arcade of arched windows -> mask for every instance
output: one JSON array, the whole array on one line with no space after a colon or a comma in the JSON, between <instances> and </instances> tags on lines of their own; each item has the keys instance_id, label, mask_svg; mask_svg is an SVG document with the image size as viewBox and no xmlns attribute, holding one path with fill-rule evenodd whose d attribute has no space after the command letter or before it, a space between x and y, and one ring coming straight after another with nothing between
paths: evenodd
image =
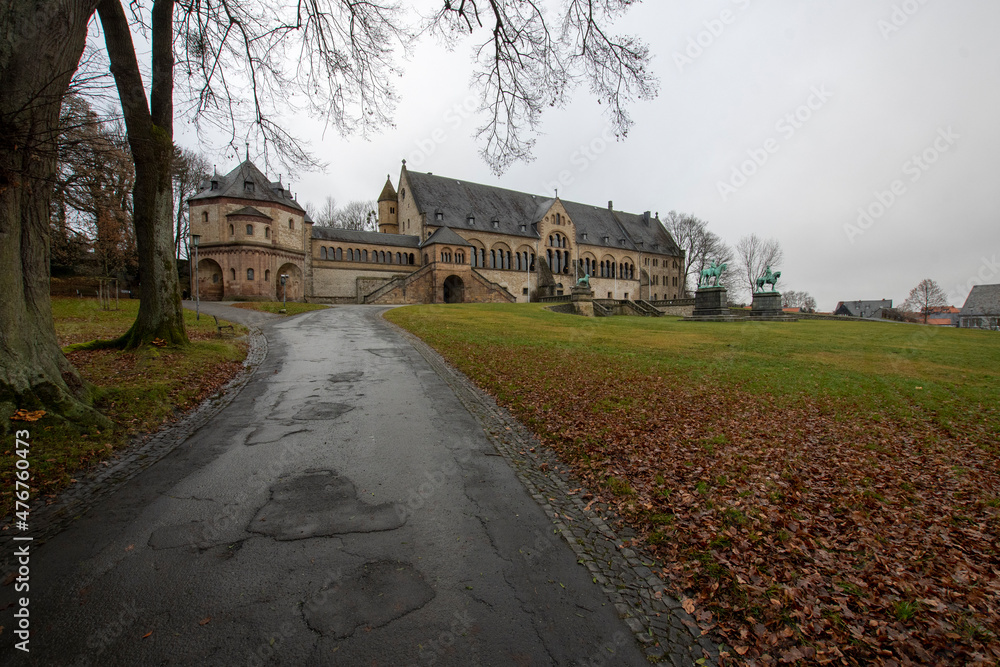
<instances>
[{"instance_id":1,"label":"arcade of arched windows","mask_svg":"<svg viewBox=\"0 0 1000 667\"><path fill-rule=\"evenodd\" d=\"M387 250L368 249L320 246L319 259L336 261L381 263L403 265L415 265L415 253L409 253Z\"/></svg>"},{"instance_id":2,"label":"arcade of arched windows","mask_svg":"<svg viewBox=\"0 0 1000 667\"><path fill-rule=\"evenodd\" d=\"M551 222L558 226L567 225L571 224L571 220L568 217L564 216L560 213L556 213L552 215L545 216L544 221L547 223Z\"/></svg>"},{"instance_id":3,"label":"arcade of arched windows","mask_svg":"<svg viewBox=\"0 0 1000 667\"><path fill-rule=\"evenodd\" d=\"M591 275L595 277L606 278L614 278L628 280L635 280L635 266L628 258L620 262L606 255L604 259L596 263L595 272Z\"/></svg>"},{"instance_id":4,"label":"arcade of arched windows","mask_svg":"<svg viewBox=\"0 0 1000 667\"><path fill-rule=\"evenodd\" d=\"M464 251L458 250L453 250L450 248L445 248L440 251L440 261L446 263L461 264L465 264L465 256Z\"/></svg>"},{"instance_id":5,"label":"arcade of arched windows","mask_svg":"<svg viewBox=\"0 0 1000 667\"><path fill-rule=\"evenodd\" d=\"M534 271L535 254L526 247L519 248L517 252L512 251L510 247L503 243L496 243L488 250L477 241L473 241L473 247L470 254L471 264L473 268L520 271Z\"/></svg>"}]
</instances>

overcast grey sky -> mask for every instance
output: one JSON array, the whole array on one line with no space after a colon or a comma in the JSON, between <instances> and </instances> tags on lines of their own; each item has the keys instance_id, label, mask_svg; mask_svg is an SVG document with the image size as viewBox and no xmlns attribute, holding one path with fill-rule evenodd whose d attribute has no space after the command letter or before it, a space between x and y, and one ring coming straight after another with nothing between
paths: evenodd
<instances>
[{"instance_id":1,"label":"overcast grey sky","mask_svg":"<svg viewBox=\"0 0 1000 667\"><path fill-rule=\"evenodd\" d=\"M779 288L809 291L825 311L841 300L891 298L899 304L922 278L935 278L959 307L972 283L1000 283L1000 163L996 160L1000 141L1000 4L993 0L818 0L807 1L717 0L687 3L646 0L619 22L617 31L638 34L650 45L661 87L657 100L632 105L635 126L624 142L611 141L602 107L582 88L566 108L546 111L532 162L515 166L497 179L479 157L472 133L481 120L469 115L470 42L450 52L430 40L421 44L406 64L395 128L371 139L341 138L309 118L289 117L288 124L329 165L325 173L298 174L291 185L301 201L375 199L388 172L396 183L402 157L413 169L540 194L558 189L562 198L636 212L676 210L696 214L731 245L748 232L779 239L786 253ZM196 141L178 121L178 143L195 149ZM237 159L209 153L221 171L234 167Z\"/></svg>"}]
</instances>

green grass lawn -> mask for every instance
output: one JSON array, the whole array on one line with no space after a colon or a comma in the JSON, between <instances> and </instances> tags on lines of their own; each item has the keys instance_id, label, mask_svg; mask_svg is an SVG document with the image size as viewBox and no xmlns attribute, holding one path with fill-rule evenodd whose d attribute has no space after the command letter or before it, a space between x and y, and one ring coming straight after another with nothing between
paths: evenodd
<instances>
[{"instance_id":1,"label":"green grass lawn","mask_svg":"<svg viewBox=\"0 0 1000 667\"><path fill-rule=\"evenodd\" d=\"M127 331L135 320L139 304L138 300L121 300L119 310L102 311L95 299L53 298L52 303L57 335L70 360L95 388L95 407L113 421L113 429L80 431L49 416L25 426L31 430L32 498L42 495L51 496L70 484L82 470L101 463L123 447L137 434L152 431L215 392L239 370L246 355L246 344L240 337L247 329L235 324L236 335L219 336L211 317L196 321L194 312L184 310L185 324L192 345L182 348L148 346L137 351L99 350L68 350L68 346L97 339L111 339ZM14 459L7 450L0 464L0 514L5 515L12 509Z\"/></svg>"},{"instance_id":2,"label":"green grass lawn","mask_svg":"<svg viewBox=\"0 0 1000 667\"><path fill-rule=\"evenodd\" d=\"M1000 341L997 333L885 323L807 320L791 323L694 323L672 318L588 318L552 313L539 304L399 307L384 317L416 333L520 418L634 529L677 595L695 601L698 619L746 658L870 663L889 655L922 664L964 664L985 655L1000 660L1000 607L984 602L1000 595Z\"/></svg>"},{"instance_id":3,"label":"green grass lawn","mask_svg":"<svg viewBox=\"0 0 1000 667\"><path fill-rule=\"evenodd\" d=\"M431 306L397 309L386 314L386 318L409 329L438 348L514 348L540 353L598 355L643 374L669 374L709 393L721 387L770 396L777 400L794 403L807 396L842 405L850 416L857 409L899 418L929 419L946 427L972 428L1000 440L1000 337L994 332L887 323L808 320L791 323L757 322L735 323L684 322L677 318L586 318L549 312L541 304L485 305Z\"/></svg>"},{"instance_id":4,"label":"green grass lawn","mask_svg":"<svg viewBox=\"0 0 1000 667\"><path fill-rule=\"evenodd\" d=\"M234 307L254 310L278 314L283 308L287 311L283 314L290 316L306 312L324 309L328 308L329 306L318 304L294 302L288 302L284 305L279 301L270 302L260 301L247 301L230 304Z\"/></svg>"}]
</instances>

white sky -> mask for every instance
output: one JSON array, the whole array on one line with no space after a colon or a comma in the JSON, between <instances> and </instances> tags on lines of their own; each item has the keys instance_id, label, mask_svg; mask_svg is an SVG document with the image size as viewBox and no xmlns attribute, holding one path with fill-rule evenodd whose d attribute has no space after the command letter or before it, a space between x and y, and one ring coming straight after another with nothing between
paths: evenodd
<instances>
[{"instance_id":1,"label":"white sky","mask_svg":"<svg viewBox=\"0 0 1000 667\"><path fill-rule=\"evenodd\" d=\"M338 137L315 120L289 116L287 126L329 164L326 173L298 174L291 184L300 202L321 203L328 194L342 204L354 199L375 199L388 173L397 182L401 157L413 169L540 194L558 187L561 198L637 212L676 210L696 214L731 245L748 232L779 239L786 253L779 288L809 291L825 311L841 300L892 298L898 305L922 278L934 278L960 308L971 283L1000 283L1000 165L995 152L1000 145L1000 4L992 0L818 0L807 1L716 0L687 3L646 0L619 22L618 31L640 35L651 47L661 87L657 100L631 106L635 126L623 143L607 143L603 108L582 88L566 108L546 111L532 163L515 165L499 180L478 156L479 147L470 136L481 119L454 120L469 94L470 43L449 52L432 41L423 42L406 64L395 128L369 140ZM198 149L197 139L178 118L174 130L179 144ZM236 157L208 154L222 172L236 165ZM699 40L706 46L681 63L675 58ZM859 209L868 210L872 217L859 223ZM711 24L726 10L728 23Z\"/></svg>"}]
</instances>

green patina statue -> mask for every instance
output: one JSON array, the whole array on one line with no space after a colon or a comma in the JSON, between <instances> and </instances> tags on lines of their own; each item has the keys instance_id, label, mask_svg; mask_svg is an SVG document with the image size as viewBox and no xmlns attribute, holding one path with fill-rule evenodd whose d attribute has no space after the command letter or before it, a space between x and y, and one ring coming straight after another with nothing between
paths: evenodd
<instances>
[{"instance_id":1,"label":"green patina statue","mask_svg":"<svg viewBox=\"0 0 1000 667\"><path fill-rule=\"evenodd\" d=\"M700 274L699 288L704 287L714 287L719 285L719 281L723 271L727 268L727 264L716 265L713 260L709 268L702 270Z\"/></svg>"},{"instance_id":2,"label":"green patina statue","mask_svg":"<svg viewBox=\"0 0 1000 667\"><path fill-rule=\"evenodd\" d=\"M756 291L763 291L765 285L770 284L772 292L776 291L776 284L781 275L781 271L774 272L772 273L770 266L767 266L764 274L756 279Z\"/></svg>"},{"instance_id":3,"label":"green patina statue","mask_svg":"<svg viewBox=\"0 0 1000 667\"><path fill-rule=\"evenodd\" d=\"M589 274L585 274L584 277L580 278L576 284L579 287L583 287L590 288L590 278Z\"/></svg>"}]
</instances>

